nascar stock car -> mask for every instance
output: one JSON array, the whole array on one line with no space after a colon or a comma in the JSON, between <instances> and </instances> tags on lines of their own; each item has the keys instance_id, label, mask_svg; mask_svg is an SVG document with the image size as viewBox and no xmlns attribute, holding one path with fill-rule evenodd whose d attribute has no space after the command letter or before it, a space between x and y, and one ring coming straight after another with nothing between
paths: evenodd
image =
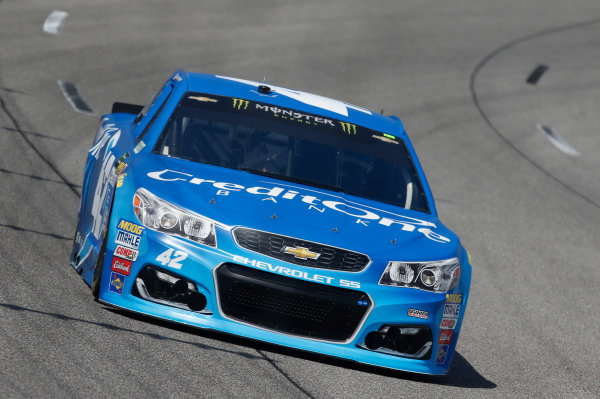
<instances>
[{"instance_id":1,"label":"nascar stock car","mask_svg":"<svg viewBox=\"0 0 600 399\"><path fill-rule=\"evenodd\" d=\"M111 114L103 115L86 163L81 204L70 261L100 302L146 315L372 365L418 373L447 374L467 304L471 271L470 258L456 236L440 222L423 170L400 120L332 99L264 83L178 70L170 77L146 107L115 102Z\"/></svg>"}]
</instances>

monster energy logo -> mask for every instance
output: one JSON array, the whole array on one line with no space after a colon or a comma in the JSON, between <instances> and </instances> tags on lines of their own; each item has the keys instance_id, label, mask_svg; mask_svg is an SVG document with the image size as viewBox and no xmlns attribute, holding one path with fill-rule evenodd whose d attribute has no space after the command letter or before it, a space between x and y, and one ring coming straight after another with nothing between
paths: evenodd
<instances>
[{"instance_id":1,"label":"monster energy logo","mask_svg":"<svg viewBox=\"0 0 600 399\"><path fill-rule=\"evenodd\" d=\"M345 122L340 122L343 131L348 134L354 134L354 136L357 132L356 125Z\"/></svg>"},{"instance_id":2,"label":"monster energy logo","mask_svg":"<svg viewBox=\"0 0 600 399\"><path fill-rule=\"evenodd\" d=\"M232 98L233 102L233 108L239 110L246 110L249 104L249 101L247 100L240 99L236 98Z\"/></svg>"}]
</instances>

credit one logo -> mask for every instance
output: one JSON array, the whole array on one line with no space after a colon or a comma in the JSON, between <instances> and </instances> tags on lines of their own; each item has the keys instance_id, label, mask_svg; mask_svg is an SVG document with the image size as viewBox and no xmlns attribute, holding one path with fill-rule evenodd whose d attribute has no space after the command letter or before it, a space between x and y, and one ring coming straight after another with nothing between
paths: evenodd
<instances>
[{"instance_id":1,"label":"credit one logo","mask_svg":"<svg viewBox=\"0 0 600 399\"><path fill-rule=\"evenodd\" d=\"M313 195L304 195L297 191L275 186L270 188L264 187L246 187L240 184L197 178L190 174L168 169L150 172L146 175L155 180L171 182L181 181L196 185L211 185L217 190L216 195L226 196L237 192L263 196L262 201L270 201L274 202L291 200L303 203L309 208L322 213L327 209L343 213L356 219L356 223L368 227L372 222L388 227L396 224L403 231L411 232L416 231L431 240L440 243L449 243L450 239L432 230L437 227L435 223L403 215L389 213L392 217L383 217L374 211L380 211L375 208L366 209L360 206L356 206L352 203L329 200L323 200Z\"/></svg>"}]
</instances>

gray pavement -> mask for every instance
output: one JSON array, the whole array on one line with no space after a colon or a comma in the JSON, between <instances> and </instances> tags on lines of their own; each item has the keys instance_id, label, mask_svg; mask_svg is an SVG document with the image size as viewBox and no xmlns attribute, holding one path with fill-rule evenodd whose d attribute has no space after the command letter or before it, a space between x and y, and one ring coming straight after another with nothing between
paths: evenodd
<instances>
[{"instance_id":1,"label":"gray pavement","mask_svg":"<svg viewBox=\"0 0 600 399\"><path fill-rule=\"evenodd\" d=\"M524 397L596 398L600 396L600 233L600 137L598 133L600 91L600 3L594 0L416 1L270 1L235 1L1 0L0 11L0 271L0 397L363 397ZM447 378L417 376L358 365L214 333L185 328L117 312L94 302L89 289L68 263L85 158L101 114L109 111L113 101L145 103L174 69L179 68L255 80L264 77L275 84L321 94L401 117L409 132L432 186L441 218L458 233L474 260L471 296L451 372ZM76 113L59 90L57 79L75 83L96 115ZM53 9L69 12L57 36L43 32L42 24ZM580 155L563 153L536 125L547 126ZM534 86L525 81L538 64L550 67Z\"/></svg>"}]
</instances>

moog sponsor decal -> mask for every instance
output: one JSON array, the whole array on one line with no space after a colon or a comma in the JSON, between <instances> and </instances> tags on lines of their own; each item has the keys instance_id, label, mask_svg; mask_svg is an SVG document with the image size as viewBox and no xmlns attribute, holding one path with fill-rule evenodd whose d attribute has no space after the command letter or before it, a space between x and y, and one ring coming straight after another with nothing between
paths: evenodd
<instances>
[{"instance_id":1,"label":"moog sponsor decal","mask_svg":"<svg viewBox=\"0 0 600 399\"><path fill-rule=\"evenodd\" d=\"M459 304L463 303L462 302L462 294L446 294L446 303Z\"/></svg>"},{"instance_id":2,"label":"moog sponsor decal","mask_svg":"<svg viewBox=\"0 0 600 399\"><path fill-rule=\"evenodd\" d=\"M140 243L141 237L145 229L145 227L136 224L123 219L120 220L117 226L117 236L115 240L115 243L134 249L138 248Z\"/></svg>"}]
</instances>

